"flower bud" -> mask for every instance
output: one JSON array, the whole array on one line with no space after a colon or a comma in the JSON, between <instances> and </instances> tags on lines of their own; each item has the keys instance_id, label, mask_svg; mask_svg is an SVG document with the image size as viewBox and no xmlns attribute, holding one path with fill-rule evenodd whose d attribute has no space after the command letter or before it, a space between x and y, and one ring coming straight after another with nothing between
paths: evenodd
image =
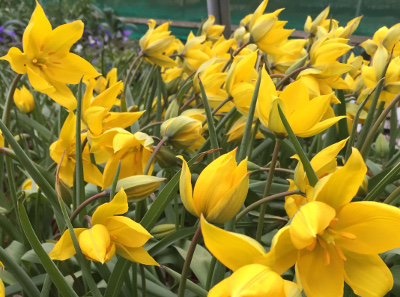
<instances>
[{"instance_id":1,"label":"flower bud","mask_svg":"<svg viewBox=\"0 0 400 297\"><path fill-rule=\"evenodd\" d=\"M18 109L23 113L28 113L32 111L35 107L34 99L32 95L29 91L24 85L21 89L16 89L14 95L14 101Z\"/></svg>"},{"instance_id":2,"label":"flower bud","mask_svg":"<svg viewBox=\"0 0 400 297\"><path fill-rule=\"evenodd\" d=\"M152 234L154 238L160 240L167 236L175 231L175 224L162 224L154 227L150 232L151 236Z\"/></svg>"},{"instance_id":3,"label":"flower bud","mask_svg":"<svg viewBox=\"0 0 400 297\"><path fill-rule=\"evenodd\" d=\"M119 180L116 186L116 191L120 191L122 187L123 188L128 198L128 202L137 202L147 197L157 189L166 179L153 176L143 175L135 175Z\"/></svg>"},{"instance_id":4,"label":"flower bud","mask_svg":"<svg viewBox=\"0 0 400 297\"><path fill-rule=\"evenodd\" d=\"M383 134L379 134L376 140L375 145L375 151L376 155L382 159L385 159L387 156L389 152L389 146L388 142Z\"/></svg>"},{"instance_id":5,"label":"flower bud","mask_svg":"<svg viewBox=\"0 0 400 297\"><path fill-rule=\"evenodd\" d=\"M202 124L201 122L186 116L179 116L166 120L161 126L161 134L163 137L167 137L169 142L176 148L185 149L189 147L195 143L201 136L202 130Z\"/></svg>"},{"instance_id":6,"label":"flower bud","mask_svg":"<svg viewBox=\"0 0 400 297\"><path fill-rule=\"evenodd\" d=\"M176 98L172 100L167 109L165 113L165 117L164 117L166 120L171 118L176 117L178 116L179 108L179 104L177 99Z\"/></svg>"},{"instance_id":7,"label":"flower bud","mask_svg":"<svg viewBox=\"0 0 400 297\"><path fill-rule=\"evenodd\" d=\"M156 156L157 162L162 168L166 168L171 166L175 166L177 162L176 155L176 153L171 149L167 146L161 146Z\"/></svg>"}]
</instances>

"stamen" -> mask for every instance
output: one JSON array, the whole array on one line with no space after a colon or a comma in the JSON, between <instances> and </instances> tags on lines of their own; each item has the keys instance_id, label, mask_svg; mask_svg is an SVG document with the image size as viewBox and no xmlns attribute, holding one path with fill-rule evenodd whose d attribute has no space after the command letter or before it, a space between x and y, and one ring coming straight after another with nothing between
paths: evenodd
<instances>
[{"instance_id":1,"label":"stamen","mask_svg":"<svg viewBox=\"0 0 400 297\"><path fill-rule=\"evenodd\" d=\"M330 257L329 253L325 248L324 255L325 265L329 265L330 263Z\"/></svg>"},{"instance_id":2,"label":"stamen","mask_svg":"<svg viewBox=\"0 0 400 297\"><path fill-rule=\"evenodd\" d=\"M317 236L319 244L320 244L325 250L327 246L326 243L322 238L318 237Z\"/></svg>"},{"instance_id":3,"label":"stamen","mask_svg":"<svg viewBox=\"0 0 400 297\"><path fill-rule=\"evenodd\" d=\"M32 63L36 64L38 62L37 59L33 59L32 62Z\"/></svg>"},{"instance_id":4,"label":"stamen","mask_svg":"<svg viewBox=\"0 0 400 297\"><path fill-rule=\"evenodd\" d=\"M115 241L117 238L115 235L111 235L110 233L110 236L111 240Z\"/></svg>"},{"instance_id":5,"label":"stamen","mask_svg":"<svg viewBox=\"0 0 400 297\"><path fill-rule=\"evenodd\" d=\"M330 228L325 229L331 234L334 235L338 234L337 233L336 231Z\"/></svg>"},{"instance_id":6,"label":"stamen","mask_svg":"<svg viewBox=\"0 0 400 297\"><path fill-rule=\"evenodd\" d=\"M347 232L339 232L339 235L348 239L349 239L353 240L357 238L354 234Z\"/></svg>"},{"instance_id":7,"label":"stamen","mask_svg":"<svg viewBox=\"0 0 400 297\"><path fill-rule=\"evenodd\" d=\"M335 219L332 219L329 225L331 227L336 225L338 221L338 218L333 218Z\"/></svg>"},{"instance_id":8,"label":"stamen","mask_svg":"<svg viewBox=\"0 0 400 297\"><path fill-rule=\"evenodd\" d=\"M346 261L347 259L344 255L340 247L336 245L334 246L337 252L342 260Z\"/></svg>"}]
</instances>

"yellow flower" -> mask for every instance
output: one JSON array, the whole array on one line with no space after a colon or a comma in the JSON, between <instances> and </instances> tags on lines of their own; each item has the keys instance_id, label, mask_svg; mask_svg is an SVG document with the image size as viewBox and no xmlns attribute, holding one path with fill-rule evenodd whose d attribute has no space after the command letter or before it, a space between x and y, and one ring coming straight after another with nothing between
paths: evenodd
<instances>
[{"instance_id":1,"label":"yellow flower","mask_svg":"<svg viewBox=\"0 0 400 297\"><path fill-rule=\"evenodd\" d=\"M400 56L400 24L396 24L389 29L385 26L377 30L373 36L372 41L370 38L359 45L363 47L370 56L373 56L378 49L379 45L381 45L389 52L393 50L394 57Z\"/></svg>"},{"instance_id":2,"label":"yellow flower","mask_svg":"<svg viewBox=\"0 0 400 297\"><path fill-rule=\"evenodd\" d=\"M23 35L23 53L18 49L12 46L7 55L0 58L9 62L13 70L21 75L27 73L30 82L35 89L46 94L56 102L70 110L75 110L77 102L70 89L64 84L78 84L82 77L89 79L96 77L100 75L93 67L92 65L82 58L74 54L69 52L72 45L82 37L84 24L80 20L59 26L53 30L49 21L46 17L42 8L37 1L36 8Z\"/></svg>"},{"instance_id":3,"label":"yellow flower","mask_svg":"<svg viewBox=\"0 0 400 297\"><path fill-rule=\"evenodd\" d=\"M309 137L318 134L334 124L344 117L332 117L330 116L325 118L325 114L329 112L332 94L317 97L311 100L306 86L300 80L289 84L279 95L273 82L267 72L263 68L260 88L257 101L256 110L258 117L263 125L281 137L286 137L287 133L280 118L277 107L279 104L295 134L301 137Z\"/></svg>"},{"instance_id":4,"label":"yellow flower","mask_svg":"<svg viewBox=\"0 0 400 297\"><path fill-rule=\"evenodd\" d=\"M319 179L337 170L337 162L336 157L346 144L347 138L341 141L331 145L322 150L311 159L310 163L316 174ZM298 154L292 157L299 161L295 169L294 176L294 180L289 180L290 184L289 191L298 188L301 192L306 193L308 187L310 187L309 182L302 163L299 159ZM289 217L291 218L303 204L307 201L306 197L299 195L291 195L285 197L285 209Z\"/></svg>"},{"instance_id":5,"label":"yellow flower","mask_svg":"<svg viewBox=\"0 0 400 297\"><path fill-rule=\"evenodd\" d=\"M140 224L127 217L120 216L128 211L128 207L127 196L122 188L110 202L100 205L93 214L91 223L92 227L88 229L86 228L73 228L78 239L79 245L83 253L88 260L97 261L103 264L111 260L115 253L131 261L147 265L159 265L148 253L142 246L152 237ZM52 260L58 260L62 261L71 258L76 253L69 230L66 230L49 255Z\"/></svg>"},{"instance_id":6,"label":"yellow flower","mask_svg":"<svg viewBox=\"0 0 400 297\"><path fill-rule=\"evenodd\" d=\"M165 54L171 47L175 47L175 37L170 35L169 27L169 23L165 23L155 28L156 24L156 20L150 19L148 24L149 28L145 35L140 39L139 43L141 50L141 52L144 56L146 60L153 64L158 65L162 67L172 67L176 66L176 62Z\"/></svg>"},{"instance_id":7,"label":"yellow flower","mask_svg":"<svg viewBox=\"0 0 400 297\"><path fill-rule=\"evenodd\" d=\"M379 80L382 73L387 63L389 58L389 54L382 44L380 44L372 59L372 66L363 66L361 72L362 78L367 88L362 91L358 99L358 103L362 102L373 87L374 88ZM400 66L400 57L395 57L389 64L386 73L384 77L384 86L379 96L379 101L385 101L385 106L392 101L395 96L400 92L400 74L398 70ZM370 99L365 106L369 107L370 103Z\"/></svg>"},{"instance_id":8,"label":"yellow flower","mask_svg":"<svg viewBox=\"0 0 400 297\"><path fill-rule=\"evenodd\" d=\"M257 297L261 296L280 297L301 297L301 292L295 283L285 280L279 275L268 267L258 264L251 264L242 267L234 272L231 276L225 279L212 288L207 297L227 297L231 296L240 297Z\"/></svg>"},{"instance_id":9,"label":"yellow flower","mask_svg":"<svg viewBox=\"0 0 400 297\"><path fill-rule=\"evenodd\" d=\"M23 183L21 187L21 190L25 191L26 190L32 190L34 184L35 188L34 189L37 190L38 188L38 186L31 181L33 180L29 178L27 179L23 182Z\"/></svg>"},{"instance_id":10,"label":"yellow flower","mask_svg":"<svg viewBox=\"0 0 400 297\"><path fill-rule=\"evenodd\" d=\"M119 178L120 179L135 175L142 175L145 167L149 159L153 149L152 148L153 139L145 133L139 132L133 134L121 128L114 128L108 130L96 138L92 138L91 153L95 154L96 162L100 164L106 162L107 162L104 168L102 187L106 188L111 185L120 161L121 163ZM152 171L152 166L149 173L150 175Z\"/></svg>"},{"instance_id":11,"label":"yellow flower","mask_svg":"<svg viewBox=\"0 0 400 297\"><path fill-rule=\"evenodd\" d=\"M180 65L185 73L189 75L198 69L203 63L207 62L210 58L209 54L211 46L211 42L205 42L207 36L199 36L195 37L191 31L185 44L182 48L178 50L179 55L177 59L178 64Z\"/></svg>"},{"instance_id":12,"label":"yellow flower","mask_svg":"<svg viewBox=\"0 0 400 297\"><path fill-rule=\"evenodd\" d=\"M268 55L268 61L270 61L272 65L274 72L285 74L288 68L294 64L306 55L306 51L305 51L304 47L307 41L308 40L302 39L292 39L284 42L280 45L281 50L282 48L282 53L272 54L274 55Z\"/></svg>"},{"instance_id":13,"label":"yellow flower","mask_svg":"<svg viewBox=\"0 0 400 297\"><path fill-rule=\"evenodd\" d=\"M186 116L182 115L177 117L171 118L163 122L161 126L161 135L168 138L168 142L172 144L175 148L185 149L190 147L198 141L203 142L205 141L204 137L201 135L202 131L202 122L196 119Z\"/></svg>"},{"instance_id":14,"label":"yellow flower","mask_svg":"<svg viewBox=\"0 0 400 297\"><path fill-rule=\"evenodd\" d=\"M214 15L209 15L208 19L204 22L201 28L201 34L199 35L205 35L207 39L213 42L216 42L220 37L223 33L225 26L221 25L214 25L215 19Z\"/></svg>"},{"instance_id":15,"label":"yellow flower","mask_svg":"<svg viewBox=\"0 0 400 297\"><path fill-rule=\"evenodd\" d=\"M280 53L281 51L279 45L286 40L294 30L287 30L283 28L287 22L278 20L278 15L283 9L276 10L274 13L263 14L269 0L264 0L257 8L248 24L248 29L250 33L250 42L255 44L259 47L261 51L270 54Z\"/></svg>"},{"instance_id":16,"label":"yellow flower","mask_svg":"<svg viewBox=\"0 0 400 297\"><path fill-rule=\"evenodd\" d=\"M280 268L281 273L296 264L297 270L297 278L302 285L305 293L308 297L321 296L331 297L343 295L344 281L351 287L356 295L367 296L383 296L393 287L393 278L389 269L378 254L400 246L400 237L394 236L400 227L400 209L378 202L351 202L363 181L367 168L360 153L355 149L343 168L319 180L313 191L307 193L309 202L300 208L289 226L282 228L274 238L271 250L260 261L266 265L273 265Z\"/></svg>"},{"instance_id":17,"label":"yellow flower","mask_svg":"<svg viewBox=\"0 0 400 297\"><path fill-rule=\"evenodd\" d=\"M107 74L105 79L103 76L101 76L96 79L90 80L94 87L93 87L95 91L99 94L106 90L107 86L110 88L111 87L117 83L117 68L112 68Z\"/></svg>"},{"instance_id":18,"label":"yellow flower","mask_svg":"<svg viewBox=\"0 0 400 297\"><path fill-rule=\"evenodd\" d=\"M114 104L118 95L122 92L123 84L122 82L118 82L101 93L97 96L93 98L93 87L91 83L87 83L87 88L83 98L82 107L82 119L89 129L91 137L95 137L112 128L126 128L136 121L142 115L144 111L136 112L112 112L110 111Z\"/></svg>"},{"instance_id":19,"label":"yellow flower","mask_svg":"<svg viewBox=\"0 0 400 297\"><path fill-rule=\"evenodd\" d=\"M14 95L14 101L19 110L23 113L28 113L34 110L35 106L34 98L27 88L24 86L20 89L16 89Z\"/></svg>"},{"instance_id":20,"label":"yellow flower","mask_svg":"<svg viewBox=\"0 0 400 297\"><path fill-rule=\"evenodd\" d=\"M229 135L228 142L234 141L239 143L242 139L244 132L247 119L247 117L243 116L241 116L232 126L228 132L227 131L227 135ZM257 130L257 133L255 137L255 139L260 139L264 138L261 132ZM253 134L255 123L254 124L253 122L251 131Z\"/></svg>"},{"instance_id":21,"label":"yellow flower","mask_svg":"<svg viewBox=\"0 0 400 297\"><path fill-rule=\"evenodd\" d=\"M76 140L75 135L76 131L76 116L71 112L65 121L61 130L59 140L52 143L49 149L51 158L58 164L61 160L64 153L64 155L60 169L60 178L67 182L69 186L73 186L74 175L76 163ZM89 148L87 144L83 150L82 156L84 180L95 185L100 186L102 185L102 175L96 165L91 162L90 157ZM80 135L80 141L84 140L86 136L86 132Z\"/></svg>"},{"instance_id":22,"label":"yellow flower","mask_svg":"<svg viewBox=\"0 0 400 297\"><path fill-rule=\"evenodd\" d=\"M307 16L307 18L304 27L304 31L309 34L315 35L317 32L317 28L321 26L326 28L327 31L329 27L330 19L326 20L328 16L330 9L328 5L314 20L314 22L311 17L312 16Z\"/></svg>"},{"instance_id":23,"label":"yellow flower","mask_svg":"<svg viewBox=\"0 0 400 297\"><path fill-rule=\"evenodd\" d=\"M179 158L183 161L179 187L182 201L186 209L193 215L199 217L202 213L210 222L221 223L228 221L238 212L246 197L249 183L249 176L247 172L247 159L242 161L237 166L235 158L236 150L230 152L221 156L209 164L202 172L198 178L193 191L192 192L191 175L189 168L185 160L180 155Z\"/></svg>"}]
</instances>

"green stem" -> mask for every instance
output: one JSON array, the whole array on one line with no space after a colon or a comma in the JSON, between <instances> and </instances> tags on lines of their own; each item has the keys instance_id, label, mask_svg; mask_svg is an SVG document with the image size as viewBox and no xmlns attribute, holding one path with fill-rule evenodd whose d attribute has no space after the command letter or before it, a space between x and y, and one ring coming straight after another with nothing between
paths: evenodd
<instances>
[{"instance_id":1,"label":"green stem","mask_svg":"<svg viewBox=\"0 0 400 297\"><path fill-rule=\"evenodd\" d=\"M399 187L389 195L383 202L383 203L387 204L396 205L398 201L400 198L400 187Z\"/></svg>"},{"instance_id":2,"label":"green stem","mask_svg":"<svg viewBox=\"0 0 400 297\"><path fill-rule=\"evenodd\" d=\"M396 96L381 113L368 133L366 138L360 151L365 160L368 150L371 144L373 139L381 124L386 118L388 114L391 110L400 100L400 93L396 95Z\"/></svg>"},{"instance_id":3,"label":"green stem","mask_svg":"<svg viewBox=\"0 0 400 297\"><path fill-rule=\"evenodd\" d=\"M178 292L178 297L184 297L184 294L186 286L186 282L189 270L190 270L190 264L192 260L196 246L201 234L201 226L199 225L194 235L187 253L182 272Z\"/></svg>"},{"instance_id":4,"label":"green stem","mask_svg":"<svg viewBox=\"0 0 400 297\"><path fill-rule=\"evenodd\" d=\"M310 65L308 64L306 65L298 68L294 70L285 76L276 86L276 90L280 89L292 76L310 67Z\"/></svg>"},{"instance_id":5,"label":"green stem","mask_svg":"<svg viewBox=\"0 0 400 297\"><path fill-rule=\"evenodd\" d=\"M70 221L73 222L77 215L88 205L94 201L100 198L109 196L109 194L104 191L103 192L96 194L91 197L87 199L77 207L70 217Z\"/></svg>"},{"instance_id":6,"label":"green stem","mask_svg":"<svg viewBox=\"0 0 400 297\"><path fill-rule=\"evenodd\" d=\"M134 66L137 62L143 55L143 54L141 51L136 57L132 63L131 64L127 72L124 82L124 92L125 94L126 90L129 80L128 80L131 73L134 67Z\"/></svg>"},{"instance_id":7,"label":"green stem","mask_svg":"<svg viewBox=\"0 0 400 297\"><path fill-rule=\"evenodd\" d=\"M163 137L161 140L154 149L149 159L146 164L143 174L143 175L147 175L151 167L151 165L155 159L156 156L158 152L162 146L168 139L168 137Z\"/></svg>"},{"instance_id":8,"label":"green stem","mask_svg":"<svg viewBox=\"0 0 400 297\"><path fill-rule=\"evenodd\" d=\"M14 78L10 87L8 95L6 102L4 106L2 118L3 123L5 124L7 128L8 128L10 120L10 113L12 105L14 95L17 85L19 81L22 76L22 74L17 74ZM4 146L7 147L6 140Z\"/></svg>"},{"instance_id":9,"label":"green stem","mask_svg":"<svg viewBox=\"0 0 400 297\"><path fill-rule=\"evenodd\" d=\"M142 297L146 297L147 296L146 287L146 279L145 275L144 266L143 264L139 264L141 278L142 286Z\"/></svg>"},{"instance_id":10,"label":"green stem","mask_svg":"<svg viewBox=\"0 0 400 297\"><path fill-rule=\"evenodd\" d=\"M276 138L276 140L269 171L268 176L265 187L263 197L267 197L269 194L271 187L275 169L279 153L280 146L283 140L282 138ZM262 237L264 221L264 217L266 210L267 205L266 203L262 203L260 209L259 217L256 235L256 240L260 242Z\"/></svg>"},{"instance_id":11,"label":"green stem","mask_svg":"<svg viewBox=\"0 0 400 297\"><path fill-rule=\"evenodd\" d=\"M288 191L276 194L266 197L263 198L250 205L244 209L239 213L237 215L235 219L236 223L237 222L246 214L252 210L263 204L267 202L272 201L279 198L291 195L300 194L302 193L298 190L294 190L292 191Z\"/></svg>"}]
</instances>

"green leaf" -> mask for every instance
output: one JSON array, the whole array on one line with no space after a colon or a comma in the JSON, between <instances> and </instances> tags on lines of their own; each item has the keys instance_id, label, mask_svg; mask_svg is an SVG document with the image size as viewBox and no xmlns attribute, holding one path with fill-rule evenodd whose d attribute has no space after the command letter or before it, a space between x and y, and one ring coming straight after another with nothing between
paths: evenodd
<instances>
[{"instance_id":1,"label":"green leaf","mask_svg":"<svg viewBox=\"0 0 400 297\"><path fill-rule=\"evenodd\" d=\"M197 285L193 282L191 280L187 280L186 285L186 289L190 290L191 291L201 297L206 297L208 293L206 290ZM163 269L177 281L179 282L181 278L181 274L168 267L164 266L163 265Z\"/></svg>"},{"instance_id":2,"label":"green leaf","mask_svg":"<svg viewBox=\"0 0 400 297\"><path fill-rule=\"evenodd\" d=\"M22 255L21 260L26 261L32 263L37 263L37 264L41 263L41 261L35 251L34 249L28 251ZM55 245L54 243L46 242L44 243L41 244L41 245L44 251L48 254L49 254L54 247Z\"/></svg>"},{"instance_id":3,"label":"green leaf","mask_svg":"<svg viewBox=\"0 0 400 297\"><path fill-rule=\"evenodd\" d=\"M121 290L121 288L127 276L131 263L130 261L120 256L109 279L107 283L107 288L104 297L118 297Z\"/></svg>"}]
</instances>

